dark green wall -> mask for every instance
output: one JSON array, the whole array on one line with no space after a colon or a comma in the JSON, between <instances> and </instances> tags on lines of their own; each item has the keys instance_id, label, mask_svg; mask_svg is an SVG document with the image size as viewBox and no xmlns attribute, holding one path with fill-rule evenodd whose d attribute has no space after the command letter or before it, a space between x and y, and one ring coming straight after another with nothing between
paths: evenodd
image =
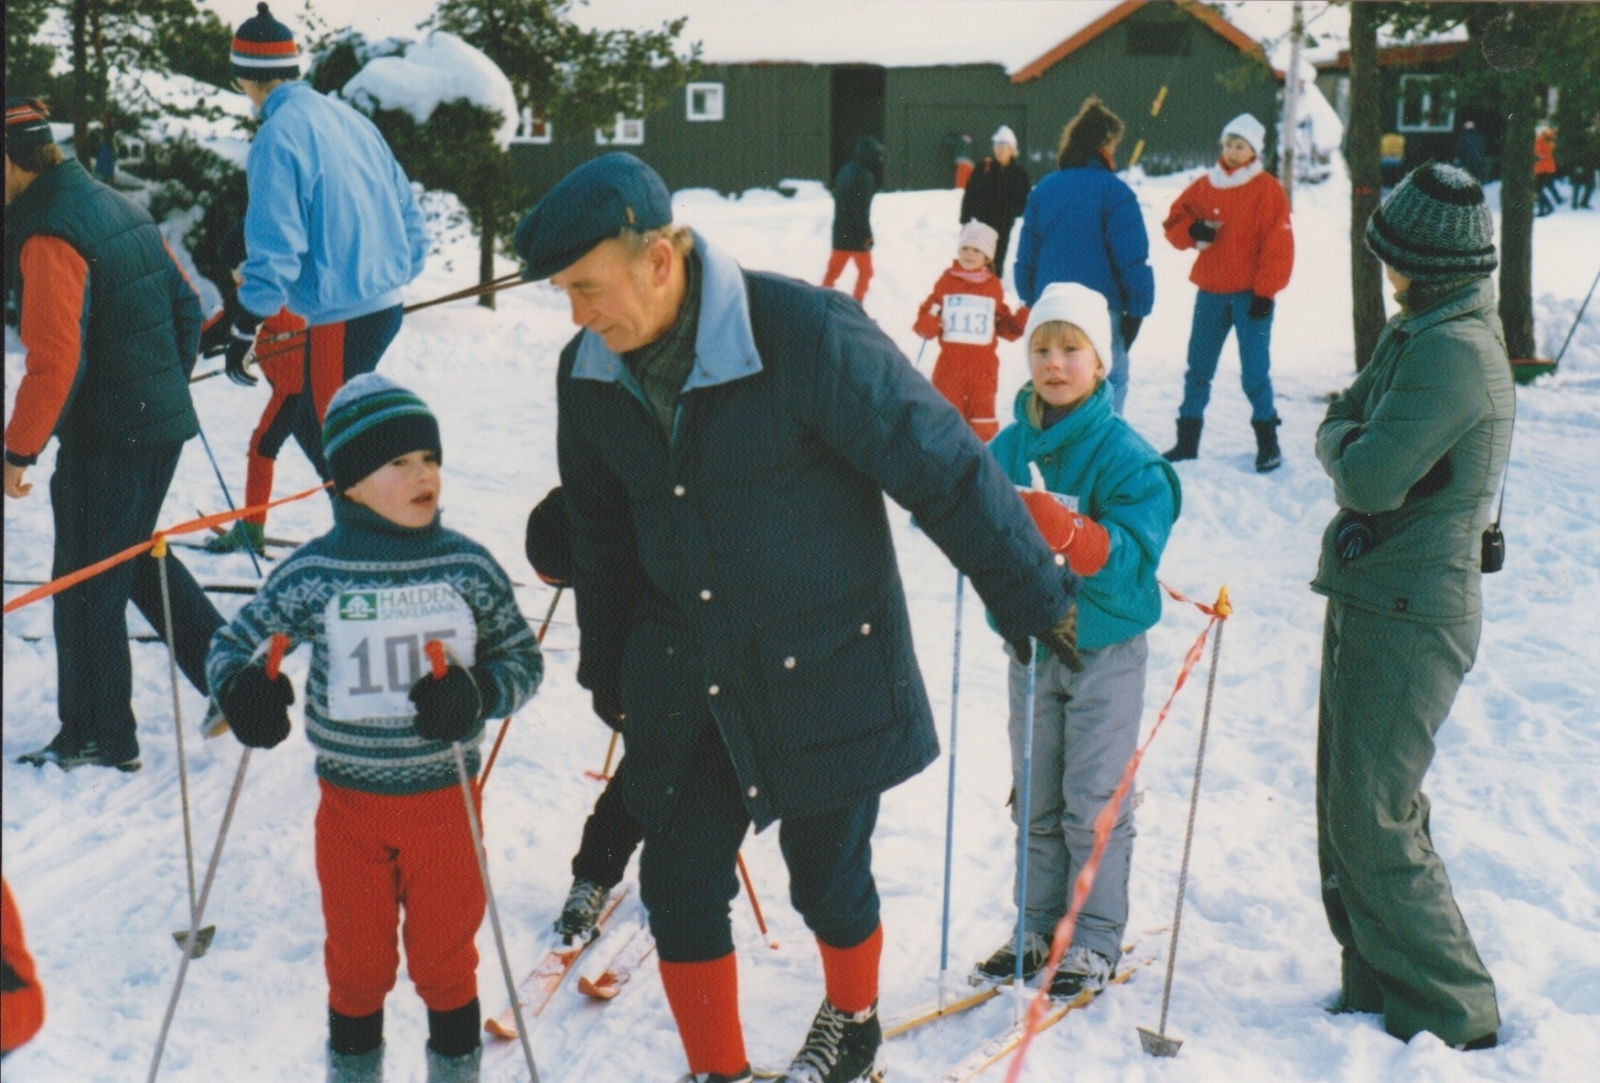
<instances>
[{"instance_id":1,"label":"dark green wall","mask_svg":"<svg viewBox=\"0 0 1600 1083\"><path fill-rule=\"evenodd\" d=\"M885 123L886 141L885 184L890 189L911 190L953 187L956 140L962 135L971 135L971 144L963 144L976 162L990 153L990 137L1001 124L1010 124L1021 142L1027 138L1028 111L1022 97L999 65L976 65L902 68L889 69Z\"/></svg>"}]
</instances>

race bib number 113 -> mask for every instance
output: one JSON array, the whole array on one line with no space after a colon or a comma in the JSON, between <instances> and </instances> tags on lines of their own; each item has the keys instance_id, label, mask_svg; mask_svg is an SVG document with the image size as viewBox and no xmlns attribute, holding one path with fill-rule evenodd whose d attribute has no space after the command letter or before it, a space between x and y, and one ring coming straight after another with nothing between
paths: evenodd
<instances>
[{"instance_id":1,"label":"race bib number 113","mask_svg":"<svg viewBox=\"0 0 1600 1083\"><path fill-rule=\"evenodd\" d=\"M988 345L994 340L996 303L993 298L966 294L950 294L945 297L941 311L942 331L941 338L946 343Z\"/></svg>"},{"instance_id":2,"label":"race bib number 113","mask_svg":"<svg viewBox=\"0 0 1600 1083\"><path fill-rule=\"evenodd\" d=\"M341 592L329 600L325 613L328 647L328 717L338 721L414 716L415 706L408 697L412 686L429 670L422 646L429 640L441 640L460 664L470 667L475 659L476 621L470 608L450 584L432 583L392 589Z\"/></svg>"}]
</instances>

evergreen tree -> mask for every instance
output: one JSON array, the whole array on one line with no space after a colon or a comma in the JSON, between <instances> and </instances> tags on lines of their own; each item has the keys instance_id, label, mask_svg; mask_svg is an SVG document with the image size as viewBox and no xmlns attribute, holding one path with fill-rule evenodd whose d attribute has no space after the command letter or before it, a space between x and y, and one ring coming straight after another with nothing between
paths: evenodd
<instances>
[{"instance_id":1,"label":"evergreen tree","mask_svg":"<svg viewBox=\"0 0 1600 1083\"><path fill-rule=\"evenodd\" d=\"M51 0L7 0L5 7L5 78L7 93L14 96L51 98L54 80L52 70L57 54L56 48L39 41L39 33L49 17L52 6Z\"/></svg>"}]
</instances>

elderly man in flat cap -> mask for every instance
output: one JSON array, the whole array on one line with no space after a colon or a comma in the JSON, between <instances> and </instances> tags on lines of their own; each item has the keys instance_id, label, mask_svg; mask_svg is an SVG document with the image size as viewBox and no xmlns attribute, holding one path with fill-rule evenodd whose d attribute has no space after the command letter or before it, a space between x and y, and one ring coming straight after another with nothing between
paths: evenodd
<instances>
[{"instance_id":1,"label":"elderly man in flat cap","mask_svg":"<svg viewBox=\"0 0 1600 1083\"><path fill-rule=\"evenodd\" d=\"M881 1032L875 1009L883 934L869 851L881 793L924 769L937 755L937 739L918 667L883 495L894 497L974 582L1004 636L1031 655L1033 637L1075 665L1075 579L1047 548L1015 490L967 426L851 298L777 275L745 271L708 239L674 223L664 181L637 157L613 152L576 168L523 219L514 240L529 279L548 278L568 295L580 332L562 352L558 373L560 471L571 523L581 653L578 676L602 718L625 733L625 803L645 827L640 884L691 1074L679 1083L734 1083L751 1078L739 1018L729 903L737 891L735 860L746 831L781 821L779 840L791 877L791 900L819 941L827 996L785 1078L808 1083L848 1083L876 1078Z\"/></svg>"}]
</instances>

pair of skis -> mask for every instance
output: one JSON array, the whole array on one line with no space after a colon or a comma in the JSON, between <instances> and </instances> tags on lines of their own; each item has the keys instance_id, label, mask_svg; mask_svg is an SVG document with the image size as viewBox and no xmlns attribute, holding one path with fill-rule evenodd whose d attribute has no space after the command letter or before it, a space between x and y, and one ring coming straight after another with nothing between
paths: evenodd
<instances>
[{"instance_id":1,"label":"pair of skis","mask_svg":"<svg viewBox=\"0 0 1600 1083\"><path fill-rule=\"evenodd\" d=\"M533 1020L543 1012L567 977L602 936L610 919L629 891L624 888L615 893L606 904L590 937L568 944L560 944L550 949L517 988L517 997L525 1019ZM637 970L654 953L654 942L646 926L636 922L621 939L615 939L616 946L598 972L580 973L578 988L584 995L603 1002L615 998ZM484 1028L487 1033L507 1041L518 1038L515 1009L509 1006L499 1015L485 1021Z\"/></svg>"}]
</instances>

